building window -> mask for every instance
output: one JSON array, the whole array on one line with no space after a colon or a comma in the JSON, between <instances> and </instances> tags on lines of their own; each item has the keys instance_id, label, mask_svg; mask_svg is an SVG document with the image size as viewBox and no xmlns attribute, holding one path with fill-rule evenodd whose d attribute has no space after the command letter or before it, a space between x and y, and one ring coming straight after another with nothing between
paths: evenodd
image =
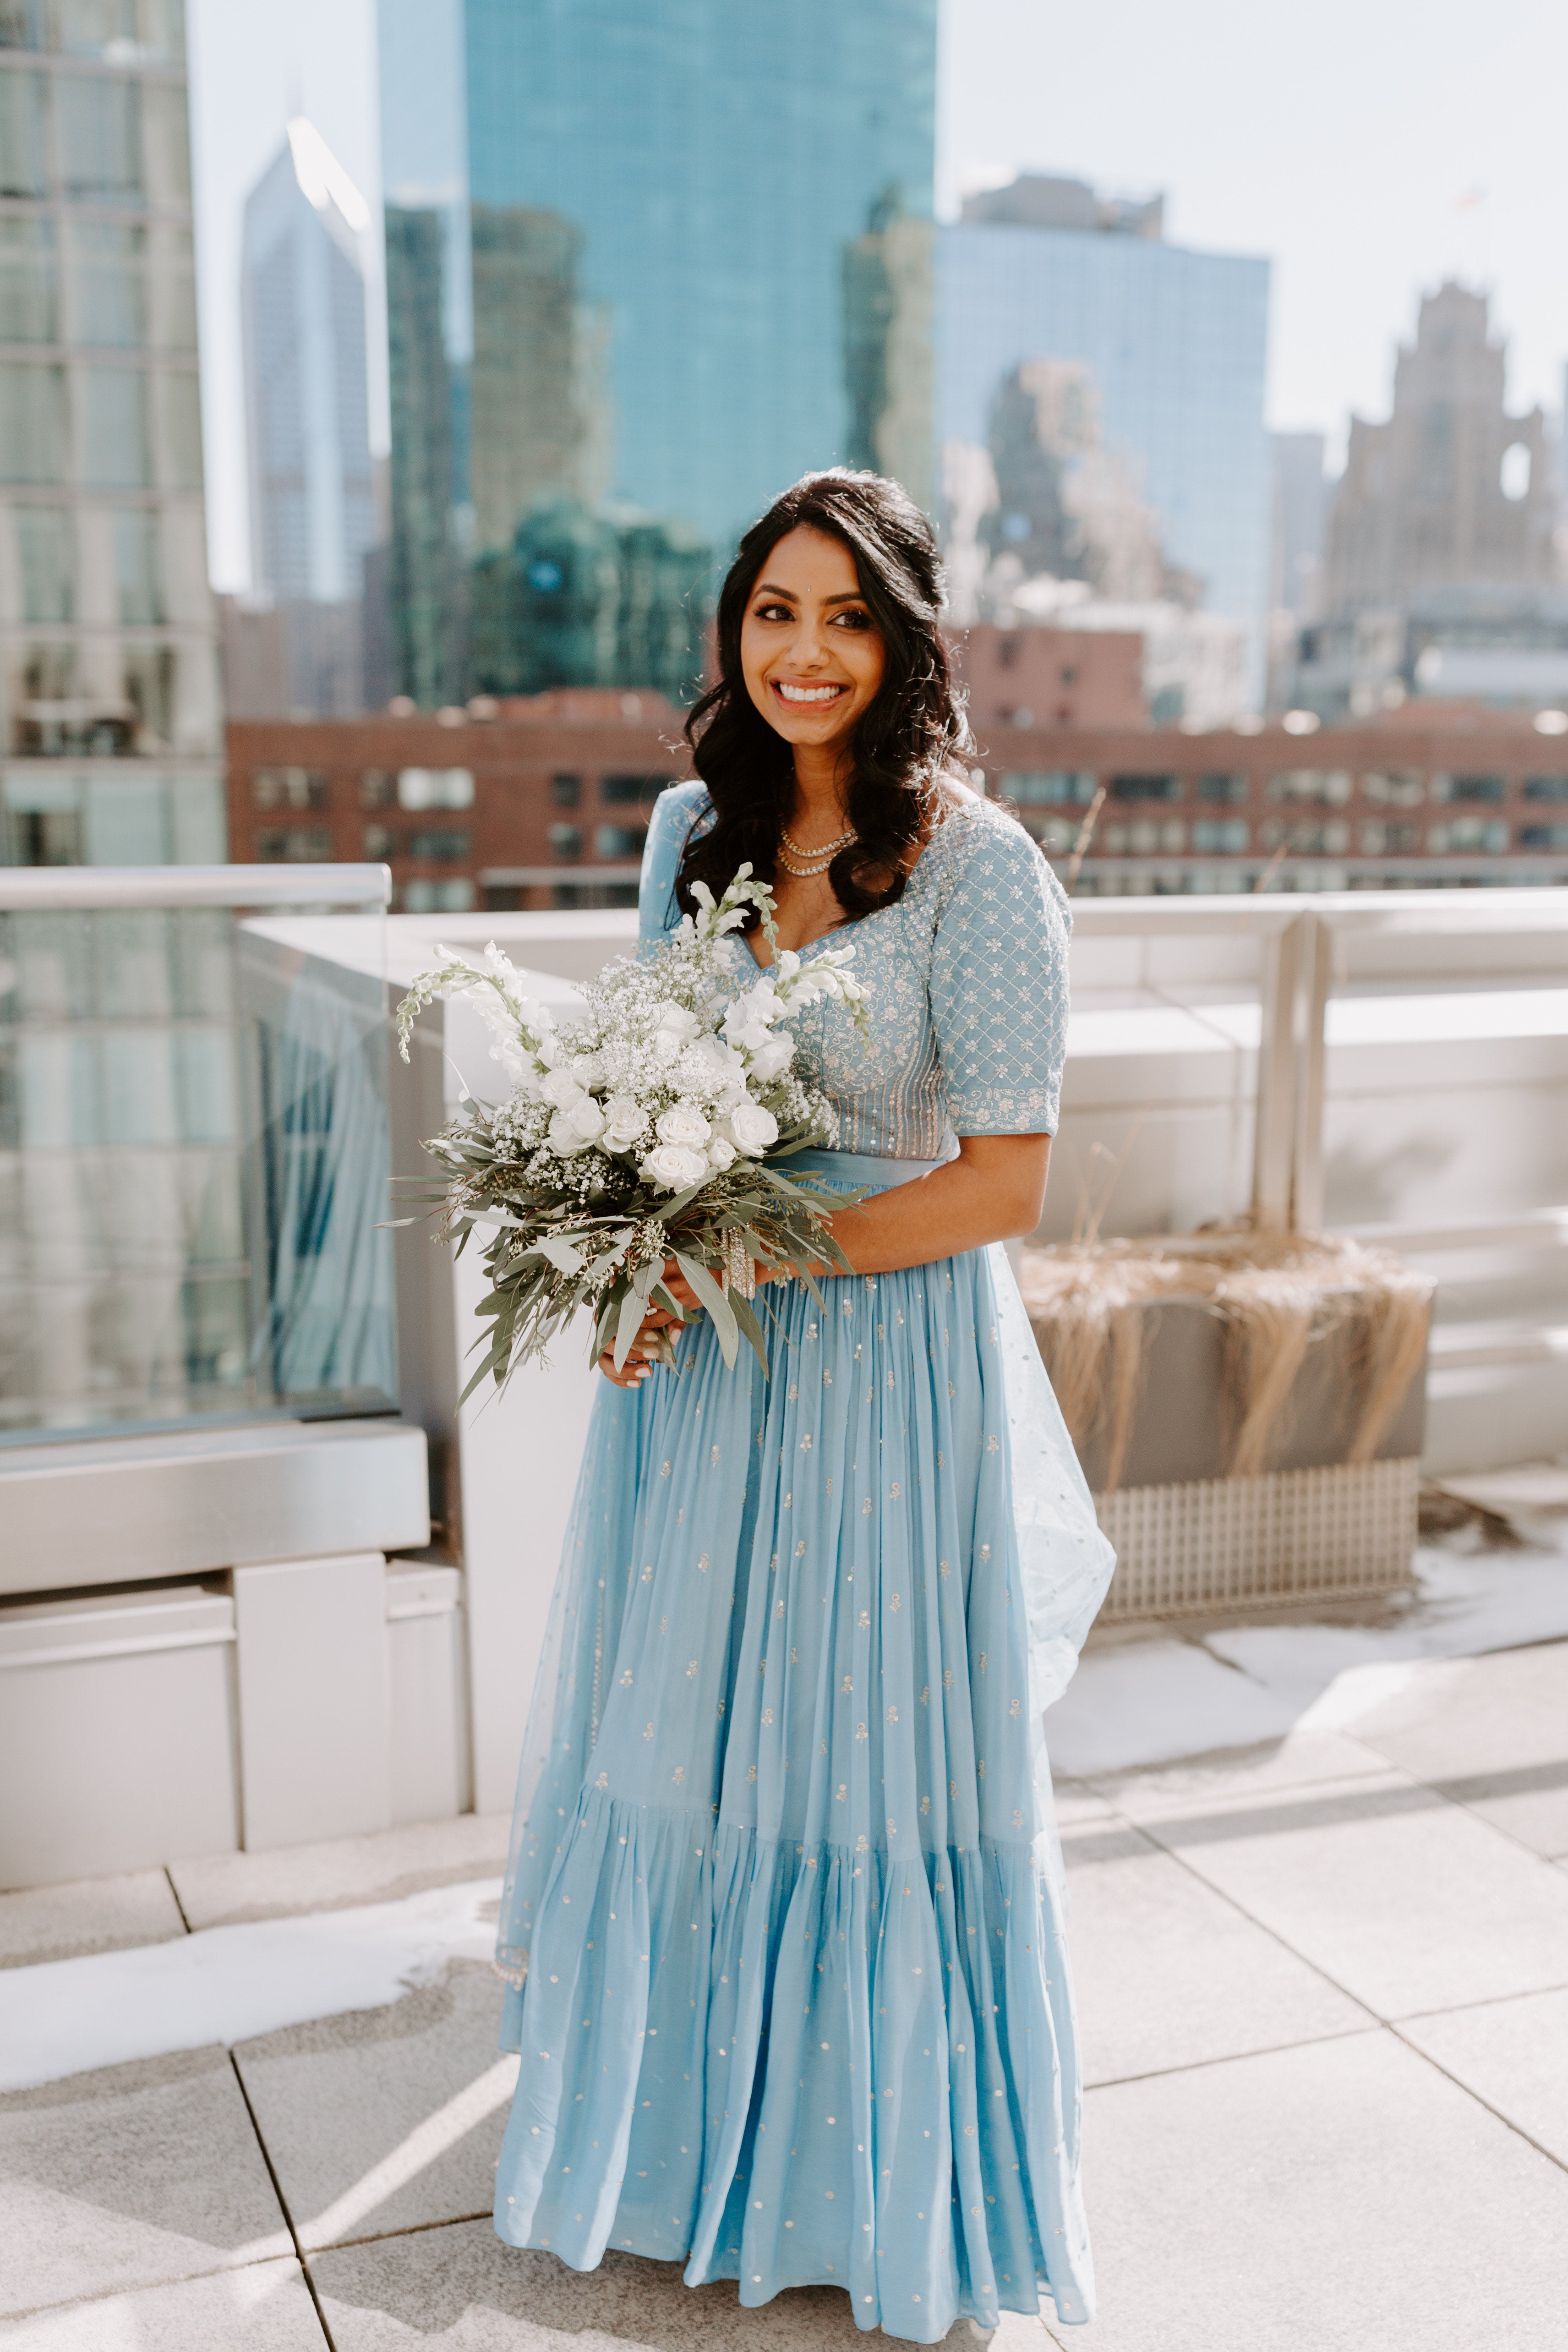
<instances>
[{"instance_id":1,"label":"building window","mask_svg":"<svg viewBox=\"0 0 1568 2352\"><path fill-rule=\"evenodd\" d=\"M1077 818L1030 814L1023 819L1026 829L1037 843L1048 855L1056 856L1070 853L1075 843L1081 827Z\"/></svg>"},{"instance_id":2,"label":"building window","mask_svg":"<svg viewBox=\"0 0 1568 2352\"><path fill-rule=\"evenodd\" d=\"M581 854L581 833L576 825L558 822L549 827L549 841L552 855L559 858L576 858Z\"/></svg>"},{"instance_id":3,"label":"building window","mask_svg":"<svg viewBox=\"0 0 1568 2352\"><path fill-rule=\"evenodd\" d=\"M396 777L392 772L372 769L362 772L360 781L359 799L361 807L365 810L382 809L392 806L396 799Z\"/></svg>"},{"instance_id":4,"label":"building window","mask_svg":"<svg viewBox=\"0 0 1568 2352\"><path fill-rule=\"evenodd\" d=\"M81 378L83 430L82 478L90 487L130 488L148 488L150 480L146 379L137 367L84 368Z\"/></svg>"},{"instance_id":5,"label":"building window","mask_svg":"<svg viewBox=\"0 0 1568 2352\"><path fill-rule=\"evenodd\" d=\"M46 218L0 218L0 341L51 343L58 341L57 281L53 224Z\"/></svg>"},{"instance_id":6,"label":"building window","mask_svg":"<svg viewBox=\"0 0 1568 2352\"><path fill-rule=\"evenodd\" d=\"M55 624L69 622L74 616L75 544L71 516L67 509L38 506L15 509L24 618L27 623Z\"/></svg>"},{"instance_id":7,"label":"building window","mask_svg":"<svg viewBox=\"0 0 1568 2352\"><path fill-rule=\"evenodd\" d=\"M1552 803L1568 802L1568 775L1526 777L1522 787L1523 796L1527 801Z\"/></svg>"},{"instance_id":8,"label":"building window","mask_svg":"<svg viewBox=\"0 0 1568 2352\"><path fill-rule=\"evenodd\" d=\"M1092 799L1097 781L1091 772L1005 772L999 778L1000 796L1023 805L1086 804Z\"/></svg>"},{"instance_id":9,"label":"building window","mask_svg":"<svg viewBox=\"0 0 1568 2352\"><path fill-rule=\"evenodd\" d=\"M1192 842L1194 850L1199 853L1240 854L1248 852L1250 845L1250 828L1246 819L1229 818L1198 818L1192 825Z\"/></svg>"},{"instance_id":10,"label":"building window","mask_svg":"<svg viewBox=\"0 0 1568 2352\"><path fill-rule=\"evenodd\" d=\"M1521 849L1568 851L1568 824L1530 824L1520 827L1519 840Z\"/></svg>"},{"instance_id":11,"label":"building window","mask_svg":"<svg viewBox=\"0 0 1568 2352\"><path fill-rule=\"evenodd\" d=\"M76 222L71 228L72 253L73 339L83 345L114 348L138 348L146 341L144 271L145 232L140 226L100 222Z\"/></svg>"},{"instance_id":12,"label":"building window","mask_svg":"<svg viewBox=\"0 0 1568 2352\"><path fill-rule=\"evenodd\" d=\"M476 888L471 879L465 877L438 879L431 877L413 877L404 884L402 893L402 905L404 911L413 913L434 912L465 912L473 909Z\"/></svg>"},{"instance_id":13,"label":"building window","mask_svg":"<svg viewBox=\"0 0 1568 2352\"><path fill-rule=\"evenodd\" d=\"M1269 779L1269 795L1276 802L1300 801L1332 805L1343 805L1352 796L1352 778L1348 772L1292 771L1277 772Z\"/></svg>"},{"instance_id":14,"label":"building window","mask_svg":"<svg viewBox=\"0 0 1568 2352\"><path fill-rule=\"evenodd\" d=\"M1429 827L1427 841L1428 852L1433 855L1465 853L1501 854L1508 848L1508 827L1505 822L1477 817L1460 817Z\"/></svg>"},{"instance_id":15,"label":"building window","mask_svg":"<svg viewBox=\"0 0 1568 2352\"><path fill-rule=\"evenodd\" d=\"M434 769L409 768L400 771L397 780L397 796L400 805L406 810L467 809L475 803L475 781L472 772L465 768Z\"/></svg>"},{"instance_id":16,"label":"building window","mask_svg":"<svg viewBox=\"0 0 1568 2352\"><path fill-rule=\"evenodd\" d=\"M1261 846L1270 853L1281 848L1291 854L1343 856L1350 845L1350 825L1343 819L1299 819L1284 822L1270 820L1261 826Z\"/></svg>"},{"instance_id":17,"label":"building window","mask_svg":"<svg viewBox=\"0 0 1568 2352\"><path fill-rule=\"evenodd\" d=\"M551 797L553 805L561 808L577 808L580 802L581 782L580 775L563 772L553 775L551 779Z\"/></svg>"},{"instance_id":18,"label":"building window","mask_svg":"<svg viewBox=\"0 0 1568 2352\"><path fill-rule=\"evenodd\" d=\"M629 858L641 856L646 840L645 831L639 827L612 824L599 824L595 834L595 855L601 859Z\"/></svg>"},{"instance_id":19,"label":"building window","mask_svg":"<svg viewBox=\"0 0 1568 2352\"><path fill-rule=\"evenodd\" d=\"M395 855L395 838L392 829L382 824L369 824L362 829L362 854L366 859L375 862L388 861Z\"/></svg>"},{"instance_id":20,"label":"building window","mask_svg":"<svg viewBox=\"0 0 1568 2352\"><path fill-rule=\"evenodd\" d=\"M122 625L162 625L167 617L162 589L158 517L137 509L116 514L113 530L119 616Z\"/></svg>"},{"instance_id":21,"label":"building window","mask_svg":"<svg viewBox=\"0 0 1568 2352\"><path fill-rule=\"evenodd\" d=\"M1418 827L1414 822L1396 820L1370 820L1363 824L1361 837L1363 856L1411 855L1418 849Z\"/></svg>"},{"instance_id":22,"label":"building window","mask_svg":"<svg viewBox=\"0 0 1568 2352\"><path fill-rule=\"evenodd\" d=\"M1385 773L1372 772L1364 774L1361 780L1361 789L1365 798L1374 803L1399 807L1419 807L1426 799L1426 779L1418 772L1396 772Z\"/></svg>"},{"instance_id":23,"label":"building window","mask_svg":"<svg viewBox=\"0 0 1568 2352\"><path fill-rule=\"evenodd\" d=\"M650 802L666 788L672 780L663 775L609 774L600 780L599 795L601 805L641 805L645 798Z\"/></svg>"},{"instance_id":24,"label":"building window","mask_svg":"<svg viewBox=\"0 0 1568 2352\"><path fill-rule=\"evenodd\" d=\"M253 804L259 809L324 810L328 803L328 778L326 772L298 767L270 767L255 770L252 780Z\"/></svg>"},{"instance_id":25,"label":"building window","mask_svg":"<svg viewBox=\"0 0 1568 2352\"><path fill-rule=\"evenodd\" d=\"M1180 798L1180 780L1173 775L1124 774L1112 777L1109 795L1113 802L1131 803L1156 801L1174 802Z\"/></svg>"},{"instance_id":26,"label":"building window","mask_svg":"<svg viewBox=\"0 0 1568 2352\"><path fill-rule=\"evenodd\" d=\"M54 484L65 480L67 396L65 371L60 367L0 363L0 413L5 426L0 436L0 480L19 484ZM0 75L0 91L9 77Z\"/></svg>"},{"instance_id":27,"label":"building window","mask_svg":"<svg viewBox=\"0 0 1568 2352\"><path fill-rule=\"evenodd\" d=\"M177 656L173 647L167 645L126 645L122 649L120 664L123 698L135 711L141 737L139 748L143 751L171 748L174 732Z\"/></svg>"},{"instance_id":28,"label":"building window","mask_svg":"<svg viewBox=\"0 0 1568 2352\"><path fill-rule=\"evenodd\" d=\"M1200 801L1207 803L1237 805L1245 804L1248 798L1249 784L1246 775L1232 774L1207 774L1199 778L1197 795Z\"/></svg>"},{"instance_id":29,"label":"building window","mask_svg":"<svg viewBox=\"0 0 1568 2352\"><path fill-rule=\"evenodd\" d=\"M471 836L465 828L429 828L413 832L408 837L406 854L413 860L434 863L462 863L469 857Z\"/></svg>"},{"instance_id":30,"label":"building window","mask_svg":"<svg viewBox=\"0 0 1568 2352\"><path fill-rule=\"evenodd\" d=\"M1432 798L1438 803L1500 803L1507 798L1503 778L1493 775L1437 774L1433 780Z\"/></svg>"},{"instance_id":31,"label":"building window","mask_svg":"<svg viewBox=\"0 0 1568 2352\"><path fill-rule=\"evenodd\" d=\"M129 77L103 75L91 77L62 73L55 79L57 148L63 193L71 200L101 204L136 205L141 201L141 84Z\"/></svg>"},{"instance_id":32,"label":"building window","mask_svg":"<svg viewBox=\"0 0 1568 2352\"><path fill-rule=\"evenodd\" d=\"M0 196L26 199L44 197L47 193L45 112L47 84L44 76L34 71L19 70L0 74Z\"/></svg>"},{"instance_id":33,"label":"building window","mask_svg":"<svg viewBox=\"0 0 1568 2352\"><path fill-rule=\"evenodd\" d=\"M1108 855L1157 856L1183 854L1186 845L1186 826L1180 819L1162 821L1147 818L1106 826L1102 838L1102 845Z\"/></svg>"},{"instance_id":34,"label":"building window","mask_svg":"<svg viewBox=\"0 0 1568 2352\"><path fill-rule=\"evenodd\" d=\"M256 836L256 855L261 862L327 862L331 858L331 835L327 826L290 825L260 828Z\"/></svg>"},{"instance_id":35,"label":"building window","mask_svg":"<svg viewBox=\"0 0 1568 2352\"><path fill-rule=\"evenodd\" d=\"M204 484L203 449L198 378L193 369L176 368L163 373L159 379L162 422L161 446L163 452L162 478L166 486L179 489L200 490Z\"/></svg>"}]
</instances>

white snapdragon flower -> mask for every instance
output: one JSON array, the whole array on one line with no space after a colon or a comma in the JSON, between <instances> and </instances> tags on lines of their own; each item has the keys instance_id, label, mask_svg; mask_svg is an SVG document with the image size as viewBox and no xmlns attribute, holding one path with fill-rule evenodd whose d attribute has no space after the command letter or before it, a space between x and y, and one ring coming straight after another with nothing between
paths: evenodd
<instances>
[{"instance_id":1,"label":"white snapdragon flower","mask_svg":"<svg viewBox=\"0 0 1568 2352\"><path fill-rule=\"evenodd\" d=\"M606 1121L602 1139L608 1149L616 1152L629 1149L643 1139L648 1129L648 1115L633 1096L618 1094L610 1097L603 1106Z\"/></svg>"},{"instance_id":2,"label":"white snapdragon flower","mask_svg":"<svg viewBox=\"0 0 1568 2352\"><path fill-rule=\"evenodd\" d=\"M661 1143L697 1148L706 1147L712 1132L709 1120L691 1104L677 1103L661 1115L656 1123L656 1134Z\"/></svg>"},{"instance_id":3,"label":"white snapdragon flower","mask_svg":"<svg viewBox=\"0 0 1568 2352\"><path fill-rule=\"evenodd\" d=\"M660 1143L642 1161L639 1171L644 1180L661 1189L675 1192L698 1182L708 1173L708 1161L705 1153L693 1148L675 1143Z\"/></svg>"},{"instance_id":4,"label":"white snapdragon flower","mask_svg":"<svg viewBox=\"0 0 1568 2352\"><path fill-rule=\"evenodd\" d=\"M760 1156L777 1139L779 1132L778 1123L773 1114L760 1105L749 1101L736 1107L728 1115L727 1125L738 1150L749 1156Z\"/></svg>"},{"instance_id":5,"label":"white snapdragon flower","mask_svg":"<svg viewBox=\"0 0 1568 2352\"><path fill-rule=\"evenodd\" d=\"M768 1036L760 1047L752 1053L750 1058L751 1075L760 1083L767 1083L779 1076L789 1066L795 1054L795 1041L788 1034Z\"/></svg>"}]
</instances>

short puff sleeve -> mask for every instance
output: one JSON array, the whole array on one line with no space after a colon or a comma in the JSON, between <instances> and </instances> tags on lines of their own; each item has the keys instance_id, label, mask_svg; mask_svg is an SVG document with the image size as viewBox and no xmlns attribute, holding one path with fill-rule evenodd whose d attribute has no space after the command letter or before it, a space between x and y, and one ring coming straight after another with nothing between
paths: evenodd
<instances>
[{"instance_id":1,"label":"short puff sleeve","mask_svg":"<svg viewBox=\"0 0 1568 2352\"><path fill-rule=\"evenodd\" d=\"M955 827L950 866L934 936L928 994L952 1124L958 1136L1056 1132L1068 1014L1069 901L1052 869L1021 825L1000 811L983 805L947 821Z\"/></svg>"},{"instance_id":2,"label":"short puff sleeve","mask_svg":"<svg viewBox=\"0 0 1568 2352\"><path fill-rule=\"evenodd\" d=\"M643 945L653 944L677 927L681 918L674 890L688 838L695 824L711 814L706 791L699 779L666 788L655 801L644 847L639 884L639 940Z\"/></svg>"}]
</instances>

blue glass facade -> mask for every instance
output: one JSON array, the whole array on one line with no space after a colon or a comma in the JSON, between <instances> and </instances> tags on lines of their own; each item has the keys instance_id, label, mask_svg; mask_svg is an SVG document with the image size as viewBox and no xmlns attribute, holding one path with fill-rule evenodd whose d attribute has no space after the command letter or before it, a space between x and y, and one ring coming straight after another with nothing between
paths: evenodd
<instances>
[{"instance_id":1,"label":"blue glass facade","mask_svg":"<svg viewBox=\"0 0 1568 2352\"><path fill-rule=\"evenodd\" d=\"M647 594L698 602L737 536L776 491L810 467L841 461L882 464L931 499L930 341L936 0L801 0L784 16L711 0L380 0L393 419L394 596L401 613L403 686L423 701L452 696L470 681L498 691L568 681L670 685L645 664L688 660L694 634L648 621Z\"/></svg>"},{"instance_id":2,"label":"blue glass facade","mask_svg":"<svg viewBox=\"0 0 1568 2352\"><path fill-rule=\"evenodd\" d=\"M1099 392L1099 428L1104 446L1134 462L1143 493L1160 524L1166 558L1199 581L1207 608L1256 623L1267 603L1271 479L1264 407L1270 266L1266 259L1194 253L1147 236L967 221L939 231L937 249L937 419L941 441L987 445L993 403L1012 370L1039 359L1081 362Z\"/></svg>"}]
</instances>

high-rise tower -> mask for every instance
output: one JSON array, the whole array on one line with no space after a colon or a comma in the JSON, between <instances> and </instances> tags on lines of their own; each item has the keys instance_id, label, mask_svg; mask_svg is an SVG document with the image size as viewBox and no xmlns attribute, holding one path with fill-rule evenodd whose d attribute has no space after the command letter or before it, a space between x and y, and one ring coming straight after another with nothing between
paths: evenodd
<instances>
[{"instance_id":1,"label":"high-rise tower","mask_svg":"<svg viewBox=\"0 0 1568 2352\"><path fill-rule=\"evenodd\" d=\"M800 0L786 22L717 0L380 0L380 39L392 417L392 598L402 687L423 703L567 682L657 685L677 692L693 676L712 572L769 497L806 468L835 462L877 463L929 503L936 0Z\"/></svg>"},{"instance_id":2,"label":"high-rise tower","mask_svg":"<svg viewBox=\"0 0 1568 2352\"><path fill-rule=\"evenodd\" d=\"M89 10L23 3L5 9L0 97L0 859L13 863L210 861L225 856L220 705L214 619L207 578L182 0L123 0Z\"/></svg>"}]
</instances>

